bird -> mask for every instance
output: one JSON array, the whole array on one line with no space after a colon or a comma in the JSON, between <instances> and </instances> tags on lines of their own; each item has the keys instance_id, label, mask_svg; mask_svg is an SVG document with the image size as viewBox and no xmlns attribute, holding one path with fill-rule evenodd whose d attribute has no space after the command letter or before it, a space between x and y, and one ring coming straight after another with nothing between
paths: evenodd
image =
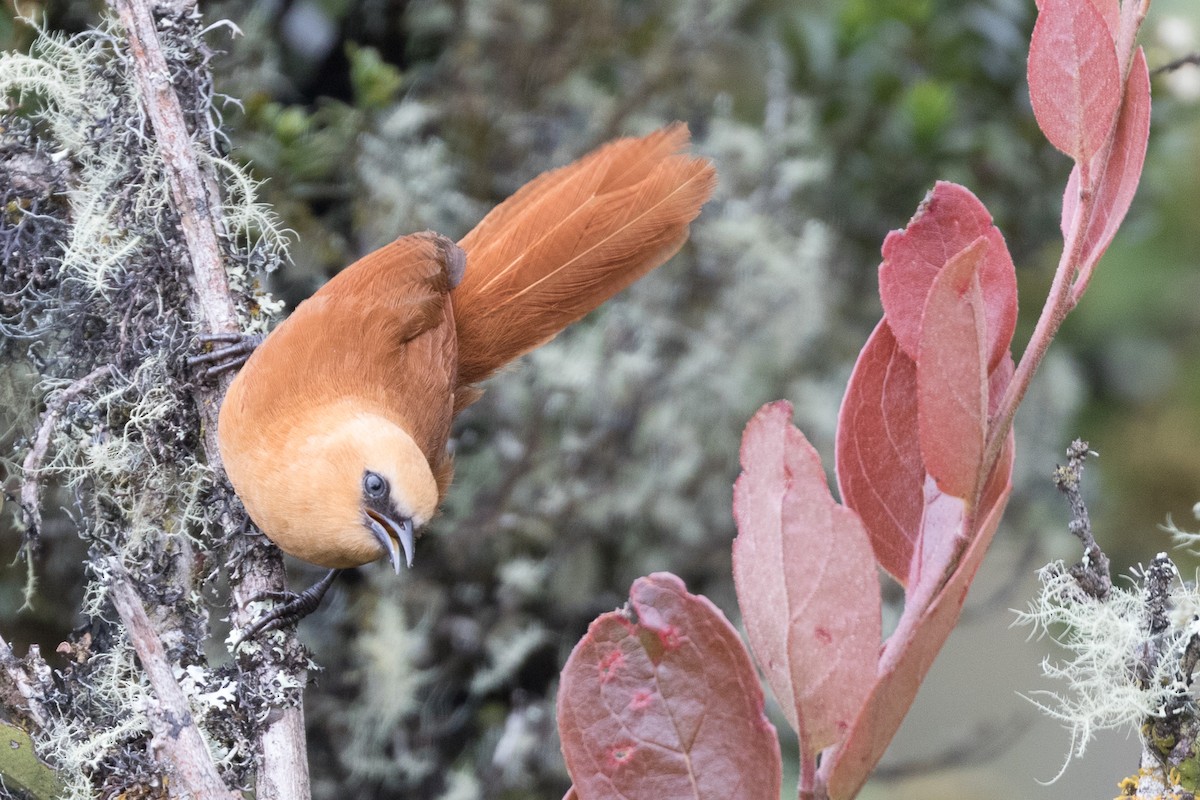
<instances>
[{"instance_id":1,"label":"bird","mask_svg":"<svg viewBox=\"0 0 1200 800\"><path fill-rule=\"evenodd\" d=\"M690 132L678 121L644 136L617 139L560 168L539 175L493 209L458 242L429 231L402 236L340 271L261 340L247 347L232 346L196 359L213 363L224 353L239 369L220 406L217 438L225 472L254 524L286 554L331 570L319 583L300 594L281 593L282 603L255 622L244 638L294 622L314 610L339 571L386 558L397 574L413 563L415 539L435 515L451 484L454 464L448 448L454 418L482 394L479 384L519 357L535 349L673 256L687 240L690 225L714 190L717 170L708 159L689 153Z\"/></svg>"}]
</instances>

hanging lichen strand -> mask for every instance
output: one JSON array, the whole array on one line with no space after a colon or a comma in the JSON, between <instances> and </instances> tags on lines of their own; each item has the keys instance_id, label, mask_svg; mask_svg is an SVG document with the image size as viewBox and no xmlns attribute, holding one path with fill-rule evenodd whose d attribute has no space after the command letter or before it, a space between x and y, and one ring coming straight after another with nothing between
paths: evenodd
<instances>
[{"instance_id":1,"label":"hanging lichen strand","mask_svg":"<svg viewBox=\"0 0 1200 800\"><path fill-rule=\"evenodd\" d=\"M71 666L53 678L33 650L26 664L37 680L45 723L34 735L40 753L54 763L73 798L140 785L154 794L166 791L147 749L147 687L106 593L110 571L126 571L147 600L171 662L180 665L195 716L228 783L242 784L250 758L243 731L250 715L210 713L236 704L232 674L209 670L202 648L210 629L202 592L211 591L226 533L215 520L228 506L214 501L211 471L197 458L200 429L183 360L194 332L187 317L186 257L155 140L137 102L124 41L114 29L103 27L68 39L39 32L29 54L0 54L0 93L15 99L0 125L0 329L0 394L5 401L0 473L15 490L7 507L26 534L22 551L29 570L26 603L47 602L36 583L42 509L69 506L87 550L84 623L70 642ZM255 201L255 184L236 165L210 158L209 167L223 184L228 229L222 244L236 292L247 301L247 327L263 326L273 310L261 297L247 298L250 269L272 269L285 254L285 240L272 215ZM171 19L172 36L162 45L194 139L211 144L219 136L198 16ZM202 160L212 148L196 146Z\"/></svg>"}]
</instances>

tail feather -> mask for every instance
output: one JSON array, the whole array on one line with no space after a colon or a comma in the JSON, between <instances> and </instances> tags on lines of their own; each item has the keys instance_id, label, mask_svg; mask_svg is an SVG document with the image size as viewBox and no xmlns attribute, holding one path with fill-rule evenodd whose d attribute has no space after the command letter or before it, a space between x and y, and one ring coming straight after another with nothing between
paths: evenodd
<instances>
[{"instance_id":1,"label":"tail feather","mask_svg":"<svg viewBox=\"0 0 1200 800\"><path fill-rule=\"evenodd\" d=\"M682 154L689 137L686 126L678 123L641 138L627 138L610 143L570 165L539 176L491 212L459 245L467 252L466 276L453 293L460 356L459 373L463 385L480 381L511 360L539 346L676 253L687 238L688 226L713 190L716 172L707 160Z\"/></svg>"}]
</instances>

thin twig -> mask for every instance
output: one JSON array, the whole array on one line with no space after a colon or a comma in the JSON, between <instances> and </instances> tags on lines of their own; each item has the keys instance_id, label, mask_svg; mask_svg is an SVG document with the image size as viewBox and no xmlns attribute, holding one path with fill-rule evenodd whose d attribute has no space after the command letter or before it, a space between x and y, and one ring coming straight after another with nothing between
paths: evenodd
<instances>
[{"instance_id":1,"label":"thin twig","mask_svg":"<svg viewBox=\"0 0 1200 800\"><path fill-rule=\"evenodd\" d=\"M24 513L27 527L25 546L31 550L35 549L41 532L41 504L42 466L48 452L51 439L63 410L68 403L96 383L114 372L113 365L103 365L75 381L48 401L32 445L22 464L22 480L20 492L20 504Z\"/></svg>"},{"instance_id":2,"label":"thin twig","mask_svg":"<svg viewBox=\"0 0 1200 800\"><path fill-rule=\"evenodd\" d=\"M1149 686L1159 671L1161 661L1170 646L1164 643L1164 636L1169 631L1173 606L1171 587L1179 575L1177 568L1165 553L1159 553L1144 571L1142 576L1146 636L1138 650L1135 674L1140 685ZM1166 704L1166 710L1169 712L1175 697L1171 697Z\"/></svg>"},{"instance_id":3,"label":"thin twig","mask_svg":"<svg viewBox=\"0 0 1200 800\"><path fill-rule=\"evenodd\" d=\"M1087 442L1076 439L1066 451L1069 458L1067 466L1058 466L1054 474L1055 486L1067 497L1073 515L1068 529L1084 544L1084 554L1081 562L1070 569L1070 573L1076 580L1082 590L1092 597L1102 600L1107 597L1112 588L1109 560L1096 541L1090 526L1090 518L1082 496L1081 485L1084 461L1090 453Z\"/></svg>"},{"instance_id":4,"label":"thin twig","mask_svg":"<svg viewBox=\"0 0 1200 800\"><path fill-rule=\"evenodd\" d=\"M1032 721L1029 717L1015 715L1002 723L984 723L969 734L959 738L939 752L930 755L879 765L872 773L872 778L881 781L894 781L930 773L949 768L957 768L984 763L997 758L1018 742L1031 727Z\"/></svg>"},{"instance_id":5,"label":"thin twig","mask_svg":"<svg viewBox=\"0 0 1200 800\"><path fill-rule=\"evenodd\" d=\"M109 0L125 28L142 105L151 121L166 167L168 181L180 218L191 262L194 319L208 333L234 333L239 328L219 245L223 225L215 180L199 168L181 106L170 79L150 0ZM258 733L256 796L261 800L302 800L310 795L301 692L296 691L289 703L273 708ZM234 608L230 618L237 628L251 623L250 601L256 596L285 588L283 561L276 548L255 546L254 537L236 537L231 557L239 568L232 571ZM242 679L260 688L276 685L305 685L305 671L291 668L285 656L272 650L265 659L243 668ZM198 387L196 401L202 418L205 451L209 464L218 469L221 463L216 437L219 401L232 376L218 376L215 390ZM194 0L173 0L167 13L194 14ZM299 648L293 637L288 651Z\"/></svg>"},{"instance_id":6,"label":"thin twig","mask_svg":"<svg viewBox=\"0 0 1200 800\"><path fill-rule=\"evenodd\" d=\"M1173 71L1181 68L1186 65L1196 65L1200 66L1200 52L1196 52L1173 60L1156 68L1149 73L1153 77Z\"/></svg>"},{"instance_id":7,"label":"thin twig","mask_svg":"<svg viewBox=\"0 0 1200 800\"><path fill-rule=\"evenodd\" d=\"M161 641L147 615L142 601L122 572L117 568L109 588L109 594L158 700L158 706L149 712L150 725L154 735L153 745L159 759L169 766L171 774L170 789L173 797L231 800L237 795L226 788L189 709L186 696L174 676L172 666Z\"/></svg>"}]
</instances>

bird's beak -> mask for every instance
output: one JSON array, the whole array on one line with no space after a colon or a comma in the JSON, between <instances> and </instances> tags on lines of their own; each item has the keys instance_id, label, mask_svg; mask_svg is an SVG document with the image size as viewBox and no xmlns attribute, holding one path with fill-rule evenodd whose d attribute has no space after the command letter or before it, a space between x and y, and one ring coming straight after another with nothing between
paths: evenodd
<instances>
[{"instance_id":1,"label":"bird's beak","mask_svg":"<svg viewBox=\"0 0 1200 800\"><path fill-rule=\"evenodd\" d=\"M398 521L368 508L366 512L372 532L388 552L391 563L397 575L401 570L400 551L402 547L407 566L411 568L413 560L414 542L413 525L411 519L404 518Z\"/></svg>"}]
</instances>

